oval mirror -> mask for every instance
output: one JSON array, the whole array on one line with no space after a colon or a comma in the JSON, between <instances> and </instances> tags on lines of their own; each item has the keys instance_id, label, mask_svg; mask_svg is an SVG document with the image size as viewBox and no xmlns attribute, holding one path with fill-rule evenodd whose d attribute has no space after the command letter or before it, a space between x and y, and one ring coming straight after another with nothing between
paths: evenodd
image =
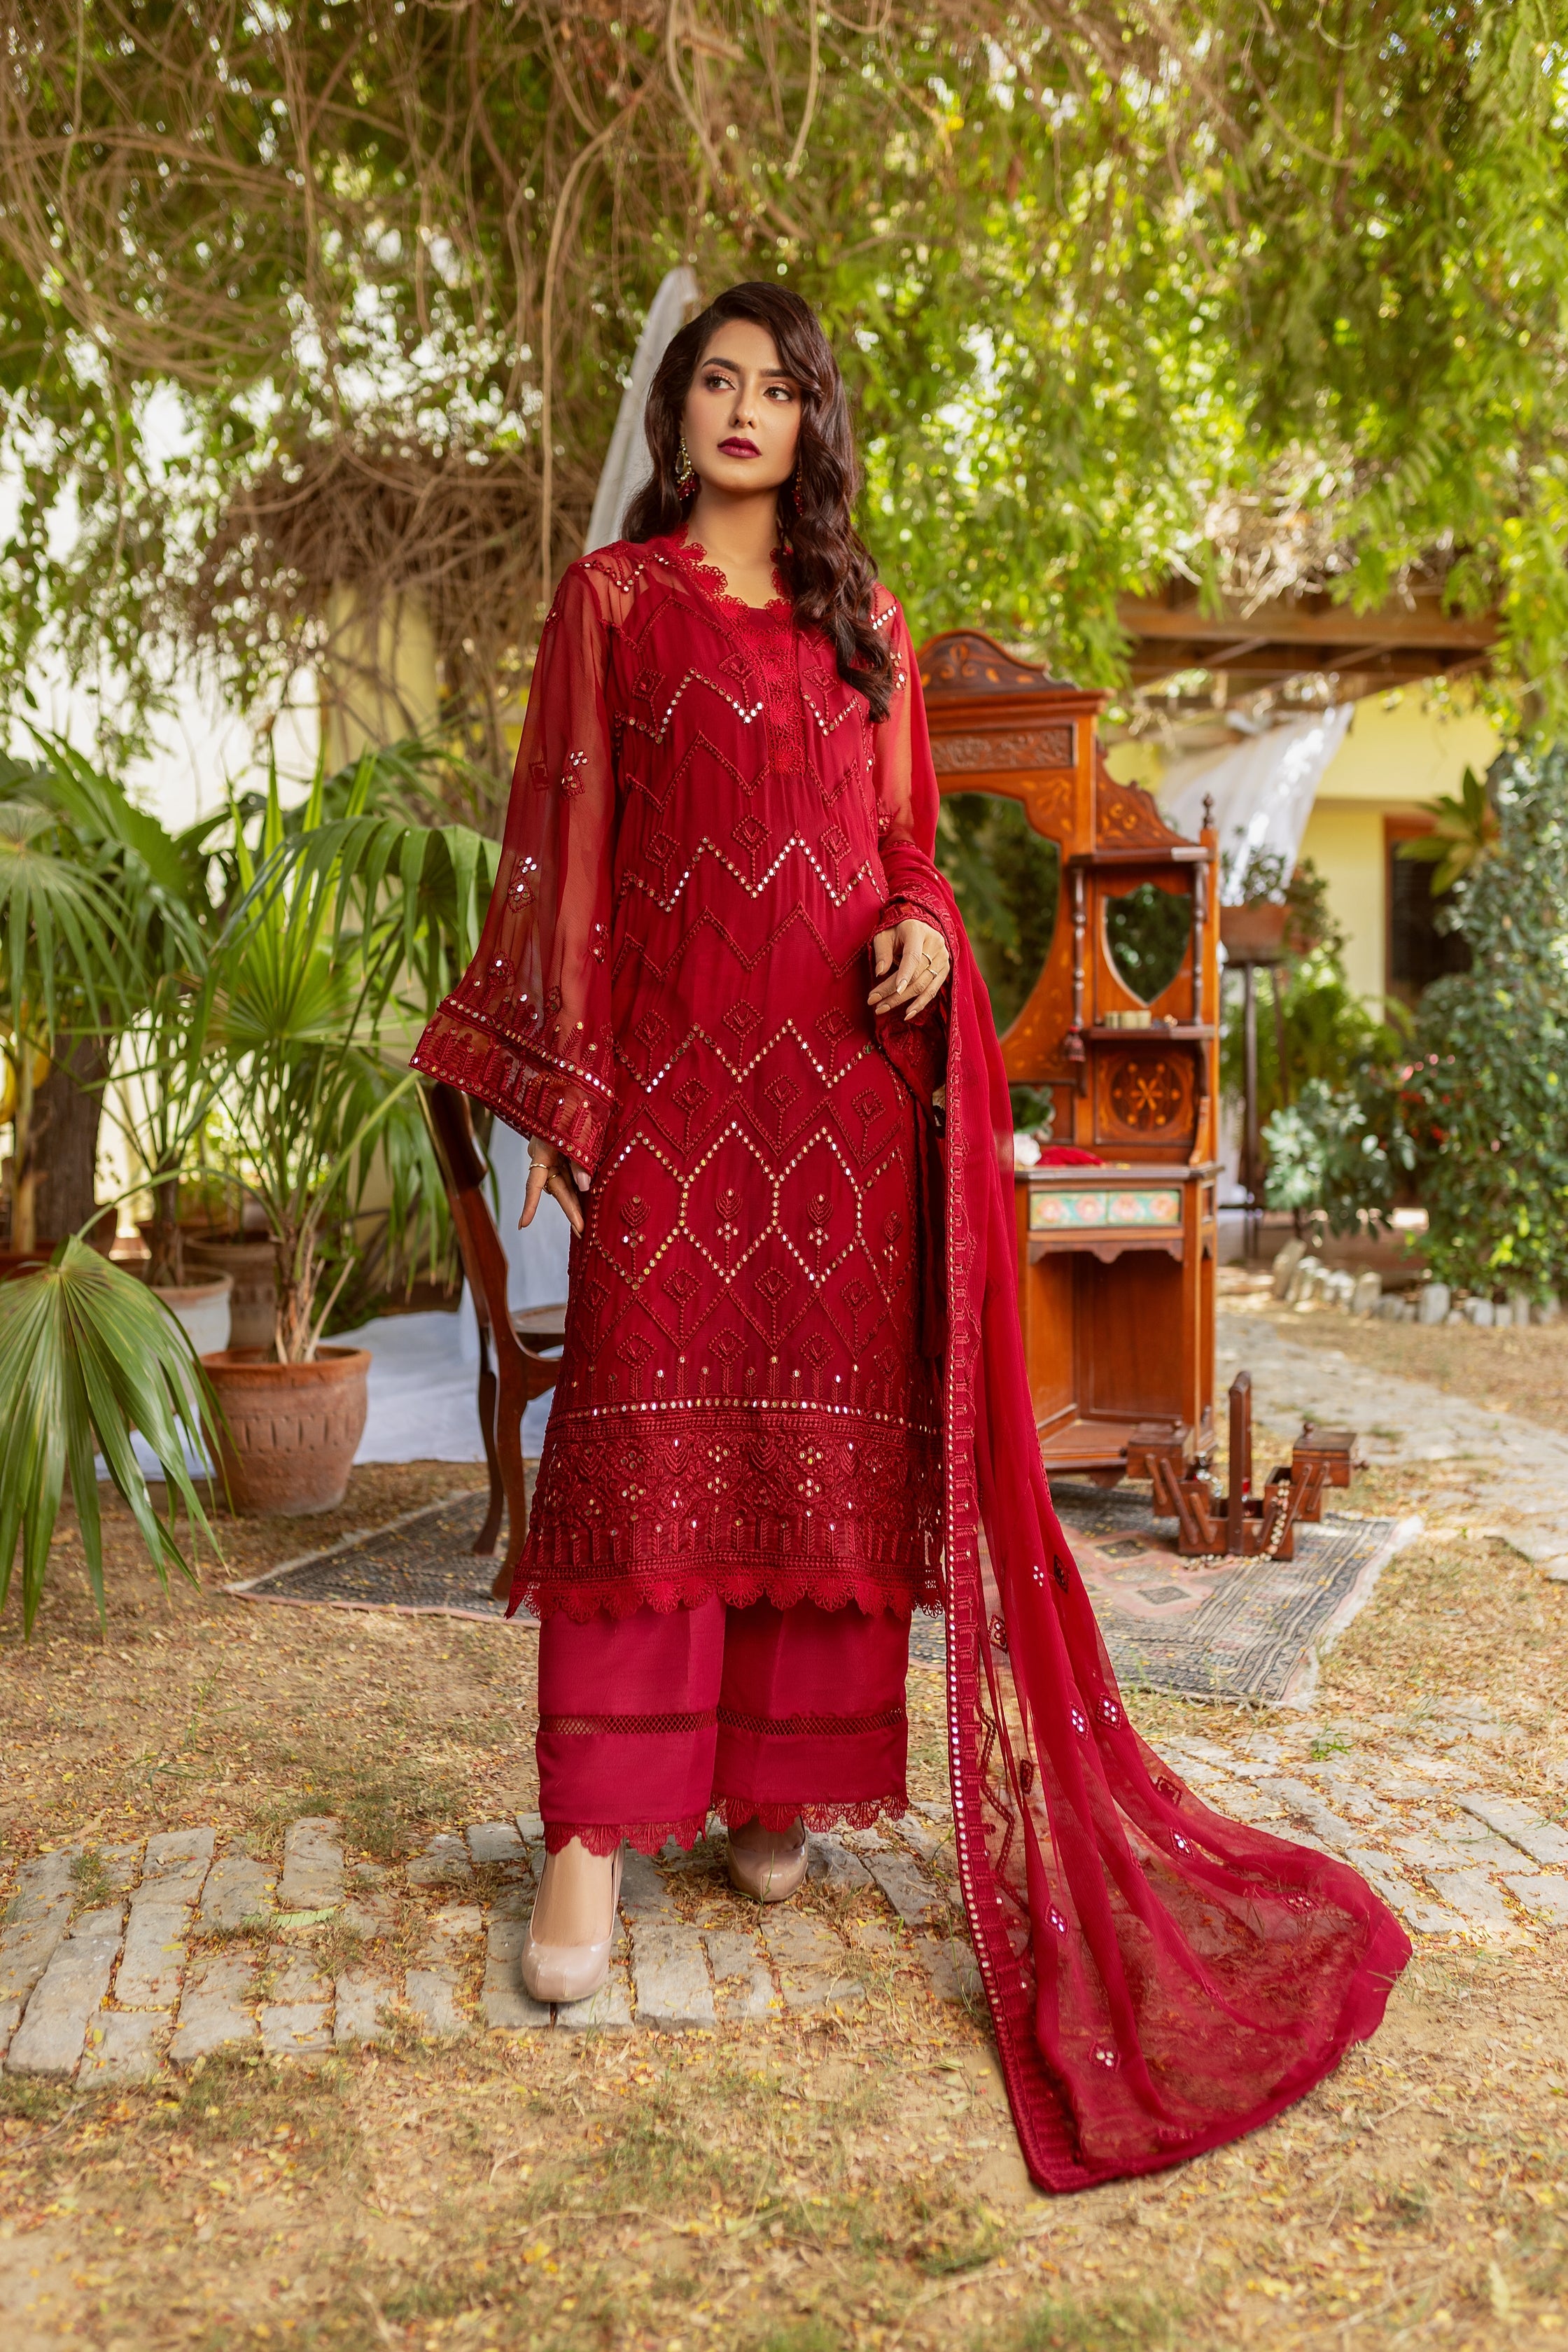
<instances>
[{"instance_id":1,"label":"oval mirror","mask_svg":"<svg viewBox=\"0 0 1568 2352\"><path fill-rule=\"evenodd\" d=\"M1193 900L1187 891L1172 892L1149 882L1108 902L1105 908L1106 943L1111 965L1125 987L1144 1004L1152 1004L1172 983L1182 968L1191 933Z\"/></svg>"},{"instance_id":2,"label":"oval mirror","mask_svg":"<svg viewBox=\"0 0 1568 2352\"><path fill-rule=\"evenodd\" d=\"M1057 920L1061 862L1058 845L1032 828L1019 802L1005 795L966 791L942 795L938 816L936 859L952 886L991 1000L995 1028L1000 1035L1011 1026L1035 987L1046 961Z\"/></svg>"}]
</instances>

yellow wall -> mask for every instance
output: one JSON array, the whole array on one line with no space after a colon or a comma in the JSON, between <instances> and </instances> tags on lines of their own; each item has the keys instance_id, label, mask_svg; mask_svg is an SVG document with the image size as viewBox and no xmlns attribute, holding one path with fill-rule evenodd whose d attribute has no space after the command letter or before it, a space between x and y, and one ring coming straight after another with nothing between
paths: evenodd
<instances>
[{"instance_id":1,"label":"yellow wall","mask_svg":"<svg viewBox=\"0 0 1568 2352\"><path fill-rule=\"evenodd\" d=\"M1381 1000L1384 985L1385 918L1383 818L1385 805L1349 800L1326 801L1320 795L1310 814L1300 852L1326 880L1331 911L1346 934L1345 963L1352 986L1360 995Z\"/></svg>"},{"instance_id":2,"label":"yellow wall","mask_svg":"<svg viewBox=\"0 0 1568 2352\"><path fill-rule=\"evenodd\" d=\"M366 747L384 745L423 731L434 723L439 710L439 674L434 636L420 599L410 594L389 599L374 616L361 613L355 593L346 589L334 592L329 610L333 692L321 698L328 771L357 758Z\"/></svg>"},{"instance_id":3,"label":"yellow wall","mask_svg":"<svg viewBox=\"0 0 1568 2352\"><path fill-rule=\"evenodd\" d=\"M1386 922L1384 817L1458 790L1467 764L1483 775L1501 747L1485 715L1471 708L1443 713L1430 706L1418 688L1398 695L1372 697L1357 704L1344 742L1322 776L1300 850L1326 879L1330 907L1347 935L1346 963L1352 984L1363 996L1381 1002L1384 989Z\"/></svg>"}]
</instances>

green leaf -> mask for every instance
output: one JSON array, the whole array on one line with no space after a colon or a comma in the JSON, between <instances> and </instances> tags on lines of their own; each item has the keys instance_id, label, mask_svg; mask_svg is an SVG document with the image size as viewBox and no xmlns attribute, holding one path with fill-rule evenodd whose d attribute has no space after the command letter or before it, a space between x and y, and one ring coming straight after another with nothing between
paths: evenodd
<instances>
[{"instance_id":1,"label":"green leaf","mask_svg":"<svg viewBox=\"0 0 1568 2352\"><path fill-rule=\"evenodd\" d=\"M186 1433L216 1460L222 1419L217 1402L184 1332L153 1293L74 1237L60 1245L48 1267L0 1283L0 1610L8 1595L19 1538L23 1549L23 1632L30 1636L45 1588L50 1547L68 1465L88 1569L101 1620L105 1613L102 1541L93 1454L100 1454L114 1484L129 1506L149 1557L165 1585L170 1564L195 1580L173 1530L178 1504L195 1535L219 1549L184 1456ZM130 1443L138 1431L159 1464L168 1492L169 1517L159 1517Z\"/></svg>"}]
</instances>

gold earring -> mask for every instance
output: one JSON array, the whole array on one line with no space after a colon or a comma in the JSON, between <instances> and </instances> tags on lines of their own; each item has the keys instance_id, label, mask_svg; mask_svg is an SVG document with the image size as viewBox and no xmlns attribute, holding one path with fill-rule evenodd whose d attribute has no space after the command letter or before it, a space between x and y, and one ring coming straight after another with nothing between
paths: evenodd
<instances>
[{"instance_id":1,"label":"gold earring","mask_svg":"<svg viewBox=\"0 0 1568 2352\"><path fill-rule=\"evenodd\" d=\"M682 433L679 445L676 481L679 495L684 496L695 487L697 479L694 467Z\"/></svg>"}]
</instances>

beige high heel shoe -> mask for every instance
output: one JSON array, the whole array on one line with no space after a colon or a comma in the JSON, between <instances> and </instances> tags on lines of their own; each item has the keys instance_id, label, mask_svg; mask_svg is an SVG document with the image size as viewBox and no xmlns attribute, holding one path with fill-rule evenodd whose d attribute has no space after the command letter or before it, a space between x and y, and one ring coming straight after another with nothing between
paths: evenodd
<instances>
[{"instance_id":1,"label":"beige high heel shoe","mask_svg":"<svg viewBox=\"0 0 1568 2352\"><path fill-rule=\"evenodd\" d=\"M622 1875L622 1854L617 1849L612 1864L608 1930L602 1938L573 1946L535 1941L531 1915L519 1970L524 1989L537 2002L564 2005L588 1999L605 1984L616 1932Z\"/></svg>"},{"instance_id":2,"label":"beige high heel shoe","mask_svg":"<svg viewBox=\"0 0 1568 2352\"><path fill-rule=\"evenodd\" d=\"M791 1898L806 1878L808 1860L805 1830L798 1818L788 1831L761 1831L752 1822L742 1827L754 1832L743 1848L738 1850L733 1832L728 1841L727 1867L730 1882L740 1891L764 1904L782 1903Z\"/></svg>"}]
</instances>

